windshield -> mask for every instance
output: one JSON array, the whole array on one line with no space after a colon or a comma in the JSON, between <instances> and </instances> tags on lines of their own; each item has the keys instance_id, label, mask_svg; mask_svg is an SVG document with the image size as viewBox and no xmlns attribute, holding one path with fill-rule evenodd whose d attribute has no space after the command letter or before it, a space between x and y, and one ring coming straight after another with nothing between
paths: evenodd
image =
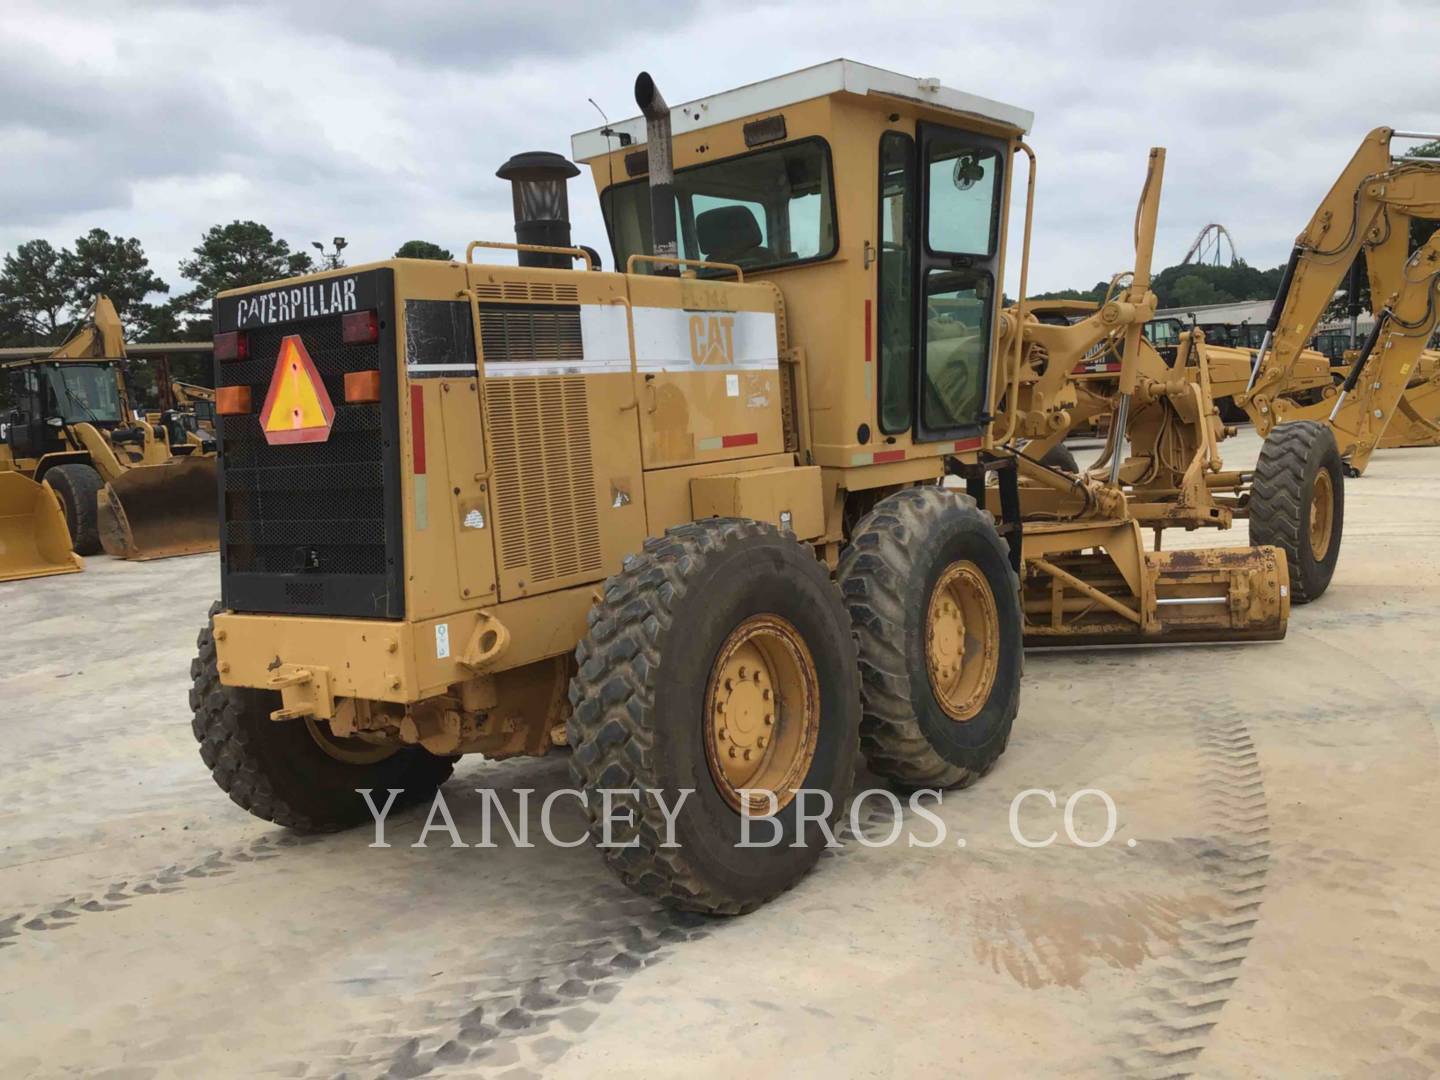
<instances>
[{"instance_id":1,"label":"windshield","mask_svg":"<svg viewBox=\"0 0 1440 1080\"><path fill-rule=\"evenodd\" d=\"M49 410L69 423L82 422L114 422L120 420L120 406L115 371L110 365L62 363L48 366L47 381L50 391Z\"/></svg>"},{"instance_id":2,"label":"windshield","mask_svg":"<svg viewBox=\"0 0 1440 1080\"><path fill-rule=\"evenodd\" d=\"M810 139L675 172L676 232L682 257L738 264L748 270L780 266L831 256L836 247L829 152L823 141ZM623 268L630 255L650 253L650 199L647 181L640 180L607 189L601 197L618 267Z\"/></svg>"}]
</instances>

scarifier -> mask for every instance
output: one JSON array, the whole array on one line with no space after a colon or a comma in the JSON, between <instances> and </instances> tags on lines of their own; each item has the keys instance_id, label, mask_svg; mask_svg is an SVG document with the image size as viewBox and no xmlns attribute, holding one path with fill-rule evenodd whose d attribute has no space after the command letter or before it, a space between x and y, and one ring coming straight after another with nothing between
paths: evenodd
<instances>
[{"instance_id":1,"label":"scarifier","mask_svg":"<svg viewBox=\"0 0 1440 1080\"><path fill-rule=\"evenodd\" d=\"M852 784L860 751L877 774L907 788L962 785L988 772L1006 746L1018 707L1023 640L1054 644L1275 639L1289 613L1285 556L1274 549L1148 554L1119 482L1041 474L1085 504L1069 517L1024 505L1010 419L1026 308L1001 310L1014 163L1027 168L1022 297L1035 189L1028 111L843 59L674 107L645 74L635 84L642 117L575 135L571 150L595 178L618 272L570 242L566 185L576 167L556 154L525 154L509 162L519 243L471 243L464 263L398 259L222 294L215 303L216 407L221 448L222 599L200 637L191 701L202 756L232 800L261 817L302 830L334 829L371 820L359 789L428 801L461 753L501 758L567 747L594 838L614 834L604 858L631 887L673 905L724 914L749 910L795 883L814 862ZM1164 153L1156 150L1142 201L1134 283L1105 309L1132 366L1155 299L1146 287ZM742 815L774 811L780 844L739 849ZM515 249L518 265L487 265L476 254ZM665 813L688 788L670 847Z\"/></svg>"}]
</instances>

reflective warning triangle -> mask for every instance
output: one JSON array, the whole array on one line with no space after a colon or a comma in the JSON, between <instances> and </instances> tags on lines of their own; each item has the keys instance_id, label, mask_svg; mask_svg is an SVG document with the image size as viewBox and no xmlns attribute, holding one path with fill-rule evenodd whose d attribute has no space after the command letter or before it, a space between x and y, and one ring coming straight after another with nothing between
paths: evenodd
<instances>
[{"instance_id":1,"label":"reflective warning triangle","mask_svg":"<svg viewBox=\"0 0 1440 1080\"><path fill-rule=\"evenodd\" d=\"M299 335L289 335L282 340L269 388L260 416L260 422L268 444L283 444L327 441L333 424L334 407L323 382Z\"/></svg>"}]
</instances>

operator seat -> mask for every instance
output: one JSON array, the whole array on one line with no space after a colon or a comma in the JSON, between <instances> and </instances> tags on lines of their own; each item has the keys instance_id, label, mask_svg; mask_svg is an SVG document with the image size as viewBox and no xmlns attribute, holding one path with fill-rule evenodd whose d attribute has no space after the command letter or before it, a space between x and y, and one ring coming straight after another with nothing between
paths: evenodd
<instances>
[{"instance_id":1,"label":"operator seat","mask_svg":"<svg viewBox=\"0 0 1440 1080\"><path fill-rule=\"evenodd\" d=\"M775 256L763 243L759 224L752 212L743 206L734 205L719 207L702 212L695 219L697 239L703 257L710 260L734 263L744 266L772 262Z\"/></svg>"}]
</instances>

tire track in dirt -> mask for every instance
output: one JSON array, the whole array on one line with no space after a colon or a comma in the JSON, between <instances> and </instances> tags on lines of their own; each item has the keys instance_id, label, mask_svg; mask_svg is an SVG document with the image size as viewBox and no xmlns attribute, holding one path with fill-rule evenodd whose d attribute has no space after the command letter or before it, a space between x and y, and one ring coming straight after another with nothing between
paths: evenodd
<instances>
[{"instance_id":1,"label":"tire track in dirt","mask_svg":"<svg viewBox=\"0 0 1440 1080\"><path fill-rule=\"evenodd\" d=\"M354 1076L404 1078L446 1074L481 1075L500 1073L513 1078L537 1077L583 1039L584 1033L623 989L626 979L677 954L682 947L734 926L734 919L676 911L631 892L607 876L585 895L550 899L560 914L536 932L486 943L485 958L489 971L435 986L417 1001L414 994L374 1003L379 1014L404 1013L410 1020L398 1032L331 1037L298 1060L277 1063L274 1073L302 1077ZM860 828L869 840L887 833L896 819L892 807L885 801L866 805ZM846 856L857 849L847 813L835 832L843 846L822 851L822 861Z\"/></svg>"},{"instance_id":2,"label":"tire track in dirt","mask_svg":"<svg viewBox=\"0 0 1440 1080\"><path fill-rule=\"evenodd\" d=\"M1195 732L1199 765L1196 776L1211 831L1206 837L1182 839L1212 884L1217 914L1184 922L1174 952L1163 960L1141 1000L1123 1016L1127 1036L1113 1063L1123 1074L1155 1079L1191 1077L1240 975L1259 917L1270 864L1270 821L1263 774L1257 750L1243 718L1233 714L1217 721L1201 717Z\"/></svg>"},{"instance_id":3,"label":"tire track in dirt","mask_svg":"<svg viewBox=\"0 0 1440 1080\"><path fill-rule=\"evenodd\" d=\"M71 927L87 915L121 910L145 897L178 893L193 881L227 875L244 866L274 859L285 850L324 840L321 836L307 837L280 832L261 836L246 844L215 851L192 863L173 863L158 870L71 895L59 901L0 917L0 950L16 945L25 934L56 931Z\"/></svg>"}]
</instances>

